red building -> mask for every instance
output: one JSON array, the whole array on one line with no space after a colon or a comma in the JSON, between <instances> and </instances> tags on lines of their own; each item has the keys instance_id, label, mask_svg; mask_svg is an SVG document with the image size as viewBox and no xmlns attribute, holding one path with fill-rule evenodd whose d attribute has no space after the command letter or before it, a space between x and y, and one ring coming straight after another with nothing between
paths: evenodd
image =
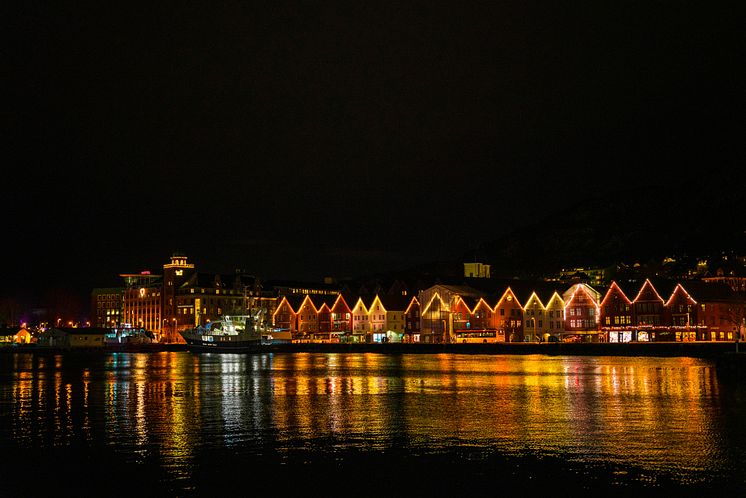
<instances>
[{"instance_id":1,"label":"red building","mask_svg":"<svg viewBox=\"0 0 746 498\"><path fill-rule=\"evenodd\" d=\"M305 296L293 295L289 295L281 298L281 299L273 314L273 324L274 328L284 331L290 331L294 339L298 335L297 315L297 311L300 307L301 303L305 300Z\"/></svg>"},{"instance_id":2,"label":"red building","mask_svg":"<svg viewBox=\"0 0 746 498\"><path fill-rule=\"evenodd\" d=\"M682 341L708 340L704 326L700 325L698 317L699 308L696 302L689 293L681 284L677 284L672 294L665 304L665 323L675 335L675 341Z\"/></svg>"},{"instance_id":3,"label":"red building","mask_svg":"<svg viewBox=\"0 0 746 498\"><path fill-rule=\"evenodd\" d=\"M746 329L746 296L736 292L729 286L722 282L707 282L692 281L682 283L682 287L690 297L694 304L692 313L696 322L697 338L701 340L718 341L734 341L740 336L740 340L744 340L744 333ZM690 324L692 320L690 316Z\"/></svg>"},{"instance_id":4,"label":"red building","mask_svg":"<svg viewBox=\"0 0 746 498\"><path fill-rule=\"evenodd\" d=\"M650 279L646 279L639 291L633 300L633 321L638 340L663 341L671 341L675 340L675 333L668 326L664 309L665 301L656 287L652 283ZM670 283L662 281L658 283L658 287L664 291L663 294L667 296L674 292ZM670 293L665 291L670 289Z\"/></svg>"},{"instance_id":5,"label":"red building","mask_svg":"<svg viewBox=\"0 0 746 498\"><path fill-rule=\"evenodd\" d=\"M341 294L338 294L330 309L331 315L331 328L332 340L342 341L352 333L352 312L350 306Z\"/></svg>"},{"instance_id":6,"label":"red building","mask_svg":"<svg viewBox=\"0 0 746 498\"><path fill-rule=\"evenodd\" d=\"M608 342L627 342L641 340L648 340L646 336L639 338L633 328L633 307L632 302L624 291L617 282L612 282L599 306L600 312L600 323L603 334Z\"/></svg>"},{"instance_id":7,"label":"red building","mask_svg":"<svg viewBox=\"0 0 746 498\"><path fill-rule=\"evenodd\" d=\"M523 342L523 309L519 301L509 286L503 293L494 308L493 317L491 325L497 331L498 340L502 339L507 342Z\"/></svg>"}]
</instances>

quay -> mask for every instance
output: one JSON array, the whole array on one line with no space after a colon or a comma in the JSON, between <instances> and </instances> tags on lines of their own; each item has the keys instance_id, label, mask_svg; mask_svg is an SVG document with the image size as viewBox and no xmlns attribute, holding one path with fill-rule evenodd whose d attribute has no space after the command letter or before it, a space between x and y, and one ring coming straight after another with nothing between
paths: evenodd
<instances>
[{"instance_id":1,"label":"quay","mask_svg":"<svg viewBox=\"0 0 746 498\"><path fill-rule=\"evenodd\" d=\"M263 346L262 353L369 353L392 354L456 354L525 355L539 354L557 356L629 356L723 358L735 368L746 363L746 345L740 344L741 352L736 353L736 344L732 342L668 342L612 343L553 343L447 343L443 344L425 343L288 343ZM158 353L163 352L189 351L186 344L153 343L140 345L108 345L102 348L74 349L56 348L33 345L18 345L0 348L0 353L43 353L86 352L94 353L131 352Z\"/></svg>"}]
</instances>

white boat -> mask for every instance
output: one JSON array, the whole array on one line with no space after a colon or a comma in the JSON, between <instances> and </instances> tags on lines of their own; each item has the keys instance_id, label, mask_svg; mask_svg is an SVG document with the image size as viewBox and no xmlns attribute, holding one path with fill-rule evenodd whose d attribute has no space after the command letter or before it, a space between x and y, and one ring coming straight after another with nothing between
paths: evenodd
<instances>
[{"instance_id":1,"label":"white boat","mask_svg":"<svg viewBox=\"0 0 746 498\"><path fill-rule=\"evenodd\" d=\"M241 352L260 351L271 342L271 334L272 330L266 323L264 309L257 309L243 315L224 315L221 319L193 328L180 331L190 350L197 351L230 352Z\"/></svg>"}]
</instances>

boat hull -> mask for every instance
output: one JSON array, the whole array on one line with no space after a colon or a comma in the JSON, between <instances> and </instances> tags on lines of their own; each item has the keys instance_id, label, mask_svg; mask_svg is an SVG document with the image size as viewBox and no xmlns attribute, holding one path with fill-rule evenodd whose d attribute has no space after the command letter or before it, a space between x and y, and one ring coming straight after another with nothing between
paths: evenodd
<instances>
[{"instance_id":1,"label":"boat hull","mask_svg":"<svg viewBox=\"0 0 746 498\"><path fill-rule=\"evenodd\" d=\"M242 341L205 341L198 339L190 339L184 338L187 344L187 348L191 351L198 352L229 352L233 353L248 352L260 352L266 350L266 345L259 341L252 340Z\"/></svg>"}]
</instances>

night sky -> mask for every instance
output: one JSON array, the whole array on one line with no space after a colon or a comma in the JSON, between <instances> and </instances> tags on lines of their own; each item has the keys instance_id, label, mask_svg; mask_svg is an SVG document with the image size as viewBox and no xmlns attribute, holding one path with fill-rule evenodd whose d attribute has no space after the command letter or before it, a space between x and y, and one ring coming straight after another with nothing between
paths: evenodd
<instances>
[{"instance_id":1,"label":"night sky","mask_svg":"<svg viewBox=\"0 0 746 498\"><path fill-rule=\"evenodd\" d=\"M106 2L85 6L63 2L14 2L1 13L6 27L4 112L3 229L6 257L1 281L4 295L56 287L87 290L119 283L117 274L159 268L173 251L183 251L204 271L227 271L239 267L267 278L318 279L326 275L346 276L459 257L471 248L591 195L621 195L628 186L667 185L665 192L691 192L703 184L731 190L744 187L732 178L722 184L722 174L744 168L743 33L734 3L628 2L535 2L518 0L467 6L460 2L210 2L200 8L162 2L116 8ZM693 207L707 207L708 197L693 194Z\"/></svg>"}]
</instances>

